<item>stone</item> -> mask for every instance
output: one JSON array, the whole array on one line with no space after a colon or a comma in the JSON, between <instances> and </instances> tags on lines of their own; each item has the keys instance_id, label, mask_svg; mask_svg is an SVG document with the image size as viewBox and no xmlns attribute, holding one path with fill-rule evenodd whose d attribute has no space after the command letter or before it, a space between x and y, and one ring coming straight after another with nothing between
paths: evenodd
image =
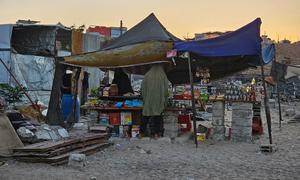
<instances>
[{"instance_id":1,"label":"stone","mask_svg":"<svg viewBox=\"0 0 300 180\"><path fill-rule=\"evenodd\" d=\"M72 154L70 156L69 155L68 166L76 168L81 168L85 166L86 166L86 155L84 154Z\"/></svg>"},{"instance_id":2,"label":"stone","mask_svg":"<svg viewBox=\"0 0 300 180\"><path fill-rule=\"evenodd\" d=\"M46 130L42 130L40 129L36 131L35 134L38 140L51 140L52 139L49 133L50 132Z\"/></svg>"},{"instance_id":3,"label":"stone","mask_svg":"<svg viewBox=\"0 0 300 180\"><path fill-rule=\"evenodd\" d=\"M75 123L73 127L74 129L81 130L87 130L88 129L88 125L84 123Z\"/></svg>"},{"instance_id":4,"label":"stone","mask_svg":"<svg viewBox=\"0 0 300 180\"><path fill-rule=\"evenodd\" d=\"M69 135L66 129L62 128L57 130L59 135L63 138L68 138L69 136Z\"/></svg>"},{"instance_id":5,"label":"stone","mask_svg":"<svg viewBox=\"0 0 300 180\"><path fill-rule=\"evenodd\" d=\"M140 152L142 154L146 154L147 153L144 149L140 149L139 153Z\"/></svg>"},{"instance_id":6,"label":"stone","mask_svg":"<svg viewBox=\"0 0 300 180\"><path fill-rule=\"evenodd\" d=\"M22 137L23 138L33 138L34 137L34 133L28 129L24 127L20 127L17 131L18 135Z\"/></svg>"}]
</instances>

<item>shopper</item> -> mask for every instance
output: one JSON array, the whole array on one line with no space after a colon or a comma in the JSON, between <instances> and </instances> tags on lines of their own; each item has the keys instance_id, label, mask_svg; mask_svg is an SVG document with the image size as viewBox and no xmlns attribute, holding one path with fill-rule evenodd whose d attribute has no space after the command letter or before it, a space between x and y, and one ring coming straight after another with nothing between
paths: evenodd
<instances>
[{"instance_id":1,"label":"shopper","mask_svg":"<svg viewBox=\"0 0 300 180\"><path fill-rule=\"evenodd\" d=\"M143 100L144 104L143 109L143 113L142 111L143 116L141 128L141 134L145 133L147 129L148 122L150 126L150 132L151 136L156 138L163 135L163 121L162 114L166 106L168 95L168 88L169 82L163 68L163 65L157 64L152 66L150 70L145 74L141 89L141 93Z\"/></svg>"}]
</instances>

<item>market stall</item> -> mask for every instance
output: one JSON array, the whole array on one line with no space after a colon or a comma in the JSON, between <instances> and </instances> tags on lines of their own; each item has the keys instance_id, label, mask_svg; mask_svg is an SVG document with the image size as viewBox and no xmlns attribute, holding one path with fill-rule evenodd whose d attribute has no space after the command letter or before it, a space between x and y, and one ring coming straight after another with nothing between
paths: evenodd
<instances>
[{"instance_id":1,"label":"market stall","mask_svg":"<svg viewBox=\"0 0 300 180\"><path fill-rule=\"evenodd\" d=\"M165 63L164 69L169 80L175 89L176 84L190 84L190 90L182 94L178 94L169 96L169 107L176 109L183 108L179 111L188 114L192 112L193 116L188 117L194 120L194 128L196 128L196 111L205 109L205 103L210 103L218 101L240 101L255 102L256 100L253 94L247 92L235 93L217 93L208 94L207 91L210 82L228 75L241 71L250 67L255 67L261 64L261 48L260 27L261 21L259 18L245 26L237 30L212 39L196 41L182 41L175 37L166 30L156 18L153 13L151 15L128 31L125 34L113 41L104 50L96 52L75 56L66 57L63 63L70 64L77 66L95 66L104 69L124 68L125 72L143 74L148 71L152 64ZM142 103L135 103L140 102L139 97L134 96L124 97L116 93L115 85L111 84L109 86L102 89L101 94L98 100L94 100L94 104L100 104L100 107L88 106L82 107L82 109L89 110L93 109L104 113L120 112L120 114L130 112L139 113L142 109ZM167 52L173 49L175 55L167 59ZM200 84L199 90L193 88L195 82ZM189 100L185 106L181 106L185 103L176 103L176 101L184 101ZM121 102L115 99L110 104L108 99L114 98L118 97ZM123 116L123 118L127 118L134 122L132 116ZM103 104L103 96L106 96L107 101ZM122 126L122 116L118 114L121 124ZM146 51L149 44L151 46L150 51ZM109 115L106 121L110 121L111 117ZM171 87L171 93L175 92ZM168 46L173 43L172 48ZM153 44L161 44L156 46Z\"/></svg>"}]
</instances>

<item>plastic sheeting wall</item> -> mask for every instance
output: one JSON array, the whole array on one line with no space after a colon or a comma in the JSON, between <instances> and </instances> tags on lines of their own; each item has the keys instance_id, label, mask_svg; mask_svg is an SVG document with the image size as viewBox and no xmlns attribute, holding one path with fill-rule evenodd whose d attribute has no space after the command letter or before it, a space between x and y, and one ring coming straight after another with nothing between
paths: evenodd
<instances>
[{"instance_id":1,"label":"plastic sheeting wall","mask_svg":"<svg viewBox=\"0 0 300 180\"><path fill-rule=\"evenodd\" d=\"M101 39L100 35L93 33L87 33L83 35L83 47L82 45L83 50L82 50L84 53L91 52L95 51L100 50L100 45ZM98 68L87 67L83 69L89 73L89 89L91 92L91 89L96 88L100 86L100 80L104 73Z\"/></svg>"},{"instance_id":2,"label":"plastic sheeting wall","mask_svg":"<svg viewBox=\"0 0 300 180\"><path fill-rule=\"evenodd\" d=\"M13 26L14 25L0 25L0 57L9 68L10 66L10 46L11 46L10 42ZM0 83L9 83L10 78L9 74L3 65L0 62Z\"/></svg>"},{"instance_id":3,"label":"plastic sheeting wall","mask_svg":"<svg viewBox=\"0 0 300 180\"><path fill-rule=\"evenodd\" d=\"M40 101L46 105L48 105L50 97L52 86L54 75L54 59L52 58L39 56L25 55L16 54L12 53L11 58L11 68L17 79L24 87L26 87L31 97L35 101Z\"/></svg>"}]
</instances>

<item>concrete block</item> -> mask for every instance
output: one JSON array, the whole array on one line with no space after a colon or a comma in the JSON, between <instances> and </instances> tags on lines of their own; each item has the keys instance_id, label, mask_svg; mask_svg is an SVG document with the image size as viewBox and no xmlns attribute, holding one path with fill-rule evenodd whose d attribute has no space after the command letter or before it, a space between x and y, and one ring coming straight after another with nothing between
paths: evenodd
<instances>
[{"instance_id":1,"label":"concrete block","mask_svg":"<svg viewBox=\"0 0 300 180\"><path fill-rule=\"evenodd\" d=\"M252 118L232 118L232 126L241 126L252 127Z\"/></svg>"},{"instance_id":2,"label":"concrete block","mask_svg":"<svg viewBox=\"0 0 300 180\"><path fill-rule=\"evenodd\" d=\"M232 142L242 142L251 143L252 141L252 137L250 136L245 137L237 136L232 136L231 139Z\"/></svg>"},{"instance_id":3,"label":"concrete block","mask_svg":"<svg viewBox=\"0 0 300 180\"><path fill-rule=\"evenodd\" d=\"M252 110L253 106L253 105L252 103L244 102L233 102L232 105L232 110Z\"/></svg>"},{"instance_id":4,"label":"concrete block","mask_svg":"<svg viewBox=\"0 0 300 180\"><path fill-rule=\"evenodd\" d=\"M232 138L234 136L238 136L245 137L243 136L247 137L250 136L251 138L252 134L252 127L248 127L236 126L232 126L231 133Z\"/></svg>"},{"instance_id":5,"label":"concrete block","mask_svg":"<svg viewBox=\"0 0 300 180\"><path fill-rule=\"evenodd\" d=\"M240 118L252 118L253 116L253 111L251 110L232 110L232 118L237 118L235 117Z\"/></svg>"}]
</instances>

